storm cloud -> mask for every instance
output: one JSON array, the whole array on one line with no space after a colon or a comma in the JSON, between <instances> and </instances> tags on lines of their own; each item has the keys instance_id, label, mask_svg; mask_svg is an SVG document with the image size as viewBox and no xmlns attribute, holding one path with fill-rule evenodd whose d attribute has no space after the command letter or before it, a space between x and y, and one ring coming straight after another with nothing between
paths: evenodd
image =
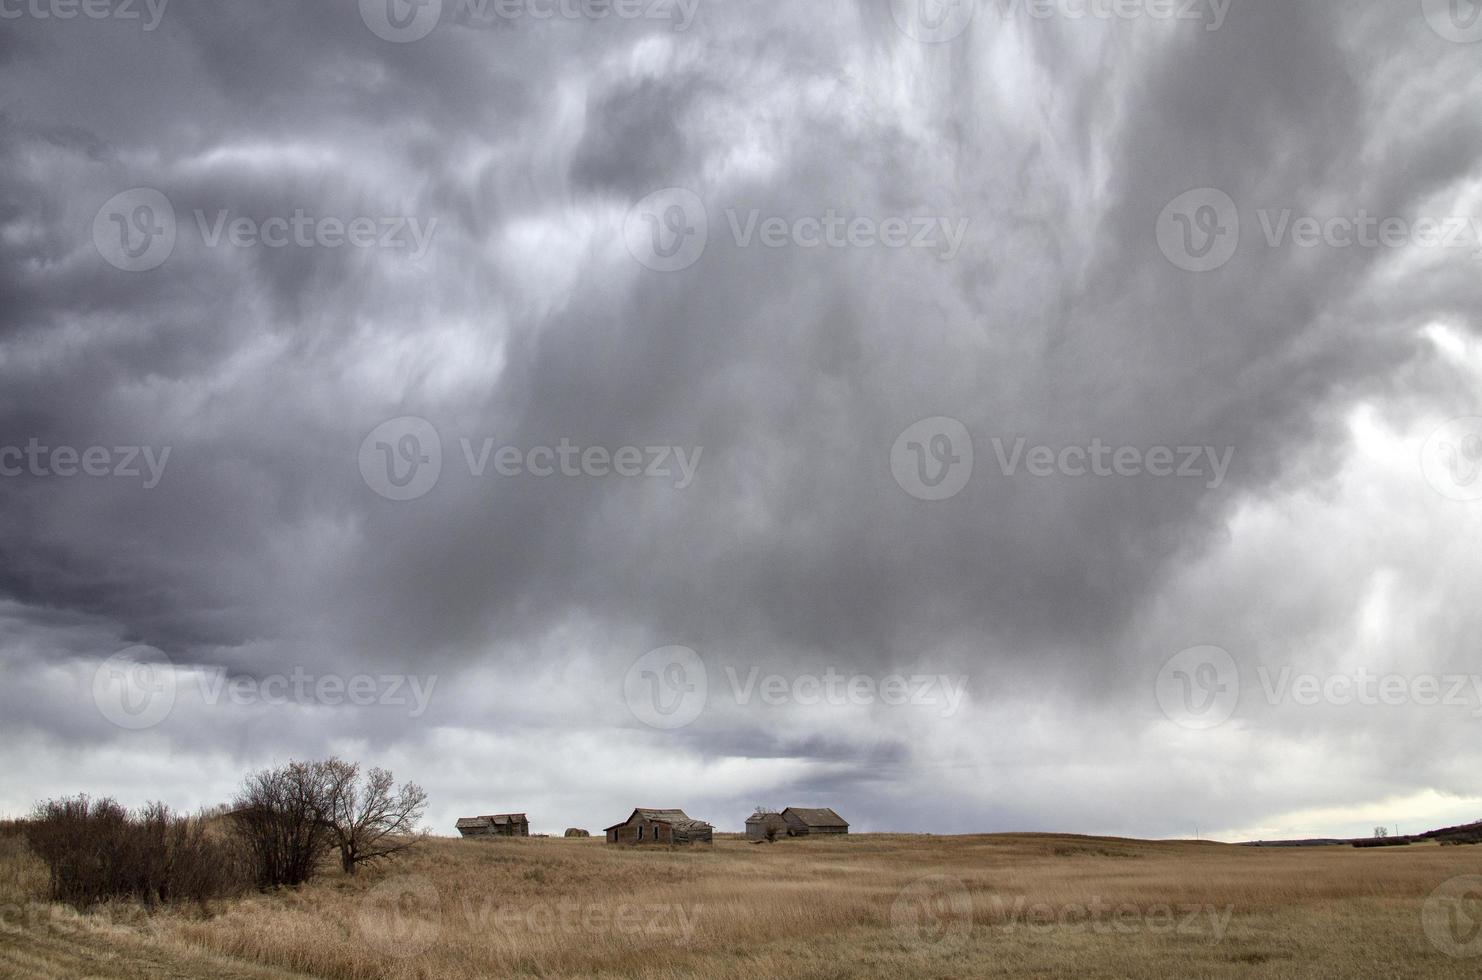
<instances>
[{"instance_id":1,"label":"storm cloud","mask_svg":"<svg viewBox=\"0 0 1482 980\"><path fill-rule=\"evenodd\" d=\"M1477 818L1478 698L1430 700L1415 678L1477 674L1476 535L1482 526L1480 399L1481 35L1441 3L1241 0L1228 4L821 1L800 9L769 3L372 2L133 5L142 16L58 17L59 3L0 4L0 449L0 704L4 810L77 789L190 806L220 802L247 768L338 751L426 784L439 831L460 814L525 809L541 830L603 825L636 805L676 807L736 830L754 803L834 806L863 831L1067 830L1142 835L1306 836ZM108 716L109 657L139 645L169 659L170 711L134 729ZM1381 704L1344 696L1329 681L1366 673L1404 679ZM1214 677L1210 698L1237 696L1218 725L1168 703ZM1329 685L1313 704L1264 683L1285 669ZM1172 670L1169 660L1200 646L1223 649L1235 667ZM386 693L394 676L433 684L422 712ZM956 704L921 694L911 677L964 684ZM315 684L364 676L376 687L360 701ZM267 678L313 677L297 695ZM236 677L239 698L202 683Z\"/></svg>"}]
</instances>

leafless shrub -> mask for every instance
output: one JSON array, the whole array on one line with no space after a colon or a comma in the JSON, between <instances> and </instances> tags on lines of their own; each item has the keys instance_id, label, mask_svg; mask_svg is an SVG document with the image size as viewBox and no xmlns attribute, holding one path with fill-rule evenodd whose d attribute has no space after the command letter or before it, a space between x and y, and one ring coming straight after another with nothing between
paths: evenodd
<instances>
[{"instance_id":1,"label":"leafless shrub","mask_svg":"<svg viewBox=\"0 0 1482 980\"><path fill-rule=\"evenodd\" d=\"M198 903L239 892L244 881L243 868L230 843L210 834L203 822L174 814L163 803L153 803L133 814L110 798L94 800L81 795L39 803L25 831L29 846L48 867L50 898L82 908L113 898L135 898L151 908L161 904Z\"/></svg>"},{"instance_id":2,"label":"leafless shrub","mask_svg":"<svg viewBox=\"0 0 1482 980\"><path fill-rule=\"evenodd\" d=\"M234 802L230 817L251 863L258 888L265 889L302 884L312 878L331 843L327 829L318 817L324 790L314 782L314 775L306 764L292 763L286 767L261 771L247 777Z\"/></svg>"}]
</instances>

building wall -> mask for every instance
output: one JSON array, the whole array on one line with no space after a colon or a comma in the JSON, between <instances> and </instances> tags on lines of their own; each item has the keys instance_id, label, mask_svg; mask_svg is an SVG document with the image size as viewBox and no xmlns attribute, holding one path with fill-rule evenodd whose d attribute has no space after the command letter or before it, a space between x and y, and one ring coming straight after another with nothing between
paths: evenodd
<instances>
[{"instance_id":1,"label":"building wall","mask_svg":"<svg viewBox=\"0 0 1482 980\"><path fill-rule=\"evenodd\" d=\"M746 833L748 838L755 840L766 840L766 832L768 827L776 826L778 836L786 836L788 823L777 814L768 814L763 820L748 820L746 824Z\"/></svg>"},{"instance_id":2,"label":"building wall","mask_svg":"<svg viewBox=\"0 0 1482 980\"><path fill-rule=\"evenodd\" d=\"M800 818L793 814L786 814L785 818L789 834L795 836L848 834L847 826L843 827L810 827Z\"/></svg>"},{"instance_id":3,"label":"building wall","mask_svg":"<svg viewBox=\"0 0 1482 980\"><path fill-rule=\"evenodd\" d=\"M808 826L799 818L791 814L785 814L784 818L787 828L787 834L794 836L806 836L809 832Z\"/></svg>"},{"instance_id":4,"label":"building wall","mask_svg":"<svg viewBox=\"0 0 1482 980\"><path fill-rule=\"evenodd\" d=\"M713 843L713 831L709 829L675 832L669 824L665 823L638 819L606 832L606 842L612 844L668 844Z\"/></svg>"}]
</instances>

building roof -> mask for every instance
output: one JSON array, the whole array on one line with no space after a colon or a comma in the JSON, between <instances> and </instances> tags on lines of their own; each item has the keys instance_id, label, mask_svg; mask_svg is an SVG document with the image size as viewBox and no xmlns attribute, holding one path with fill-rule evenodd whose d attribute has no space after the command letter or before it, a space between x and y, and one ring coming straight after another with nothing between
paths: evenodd
<instances>
[{"instance_id":1,"label":"building roof","mask_svg":"<svg viewBox=\"0 0 1482 980\"><path fill-rule=\"evenodd\" d=\"M529 823L524 813L515 813L513 814L498 814L459 818L456 823L456 829L469 829L514 823Z\"/></svg>"},{"instance_id":2,"label":"building roof","mask_svg":"<svg viewBox=\"0 0 1482 980\"><path fill-rule=\"evenodd\" d=\"M811 808L789 807L783 811L784 816L791 814L808 827L849 827L848 823L830 808Z\"/></svg>"},{"instance_id":3,"label":"building roof","mask_svg":"<svg viewBox=\"0 0 1482 980\"><path fill-rule=\"evenodd\" d=\"M746 821L747 824L764 822L783 819L780 813L772 811L753 813Z\"/></svg>"},{"instance_id":4,"label":"building roof","mask_svg":"<svg viewBox=\"0 0 1482 980\"><path fill-rule=\"evenodd\" d=\"M713 828L709 823L691 818L680 809L674 808L640 808L635 809L628 819L604 829L610 830L630 824L637 816L647 821L665 823L675 828L682 829Z\"/></svg>"}]
</instances>

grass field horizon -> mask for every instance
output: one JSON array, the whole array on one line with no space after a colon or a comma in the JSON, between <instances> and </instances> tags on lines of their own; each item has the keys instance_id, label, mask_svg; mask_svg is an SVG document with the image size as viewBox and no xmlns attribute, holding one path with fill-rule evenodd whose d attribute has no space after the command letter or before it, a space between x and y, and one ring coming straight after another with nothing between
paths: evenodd
<instances>
[{"instance_id":1,"label":"grass field horizon","mask_svg":"<svg viewBox=\"0 0 1482 980\"><path fill-rule=\"evenodd\" d=\"M131 903L110 903L85 913L45 902L46 870L14 837L0 842L0 973L7 977L322 977L343 980L509 976L572 977L1051 977L1473 977L1479 953L1468 876L1482 876L1482 848L1427 845L1366 850L1347 847L1263 849L1209 841L1159 841L1033 832L973 835L867 834L756 844L726 833L710 847L612 847L600 839L429 839L423 846L353 877L328 871L305 886L151 914Z\"/></svg>"}]
</instances>

